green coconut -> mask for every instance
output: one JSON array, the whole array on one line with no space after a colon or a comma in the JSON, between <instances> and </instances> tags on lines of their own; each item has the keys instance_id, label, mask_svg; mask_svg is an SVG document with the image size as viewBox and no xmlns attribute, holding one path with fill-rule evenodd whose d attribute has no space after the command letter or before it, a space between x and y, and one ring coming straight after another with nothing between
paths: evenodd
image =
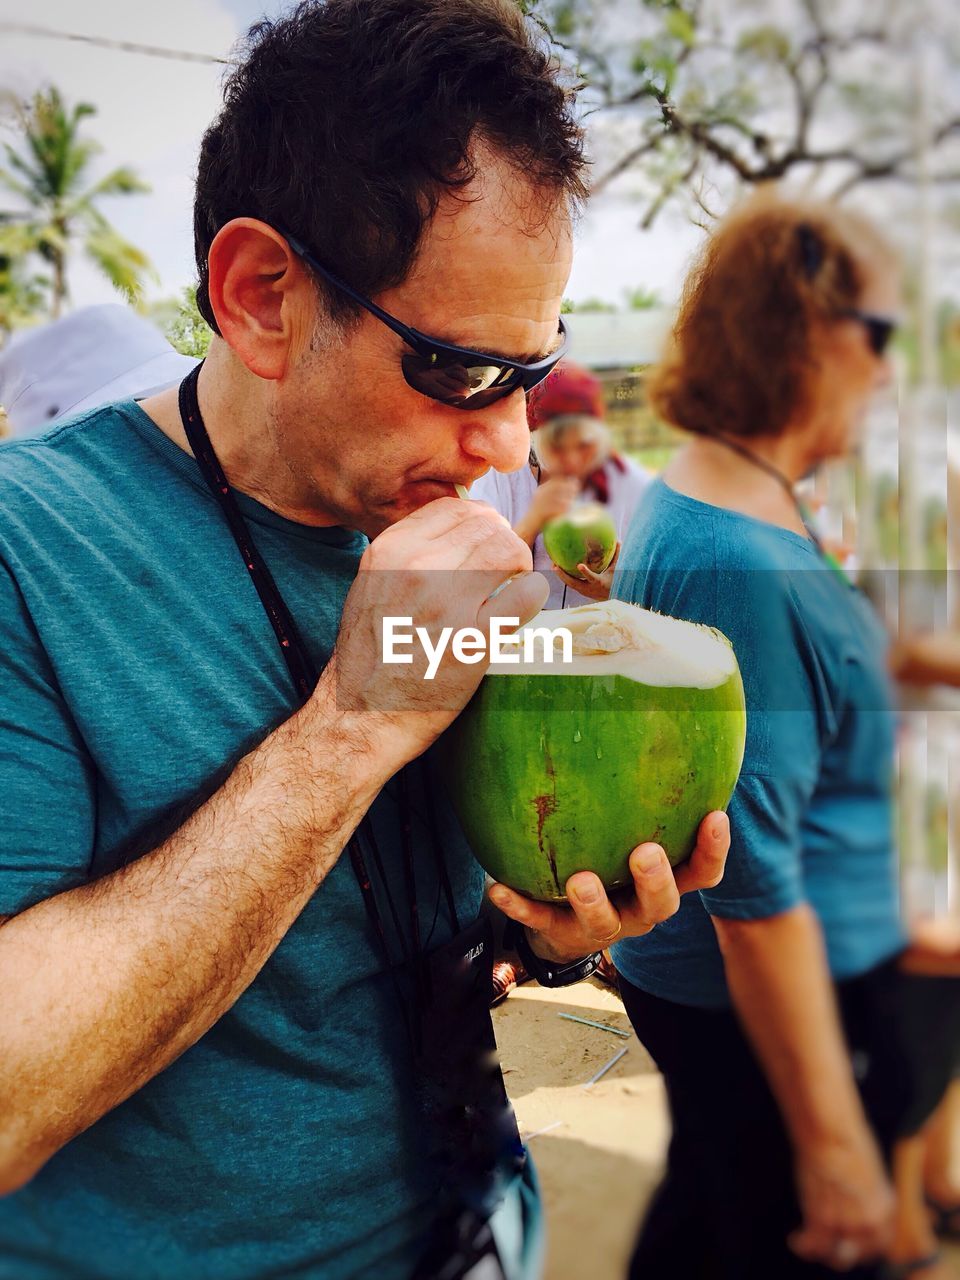
<instances>
[{"instance_id":1,"label":"green coconut","mask_svg":"<svg viewBox=\"0 0 960 1280\"><path fill-rule=\"evenodd\" d=\"M580 870L593 870L611 891L631 883L628 856L638 844L652 840L662 845L674 866L690 856L699 826L706 813L728 806L743 759L746 721L742 681L732 645L720 631L615 601L542 613L517 634L517 665L492 665L472 700L451 728L446 768L451 798L467 838L483 868L497 880L535 899L564 900L567 877ZM525 631L566 627L572 635L572 662L562 662L558 645L551 663L541 646L525 661L521 647Z\"/></svg>"},{"instance_id":2,"label":"green coconut","mask_svg":"<svg viewBox=\"0 0 960 1280\"><path fill-rule=\"evenodd\" d=\"M616 527L607 508L598 503L583 503L575 506L566 514L548 522L543 529L544 545L552 561L571 576L579 578L578 565L584 564L595 573L600 574L607 568L613 557L617 542Z\"/></svg>"}]
</instances>

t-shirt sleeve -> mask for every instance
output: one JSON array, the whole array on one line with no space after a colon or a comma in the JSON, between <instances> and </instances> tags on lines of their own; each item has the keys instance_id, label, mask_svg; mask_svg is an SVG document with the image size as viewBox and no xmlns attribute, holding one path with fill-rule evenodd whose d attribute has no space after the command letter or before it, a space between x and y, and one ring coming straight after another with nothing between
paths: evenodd
<instances>
[{"instance_id":1,"label":"t-shirt sleeve","mask_svg":"<svg viewBox=\"0 0 960 1280\"><path fill-rule=\"evenodd\" d=\"M93 764L57 685L56 678L20 592L7 567L0 562L0 794L3 798L4 821L0 824L0 915L14 914L54 894L85 882L92 856L96 812Z\"/></svg>"},{"instance_id":2,"label":"t-shirt sleeve","mask_svg":"<svg viewBox=\"0 0 960 1280\"><path fill-rule=\"evenodd\" d=\"M710 914L733 919L764 918L793 908L805 901L801 832L804 816L819 779L822 751L837 725L835 689L824 653L815 645L806 625L795 581L810 569L793 573L772 569L752 569L718 574L718 625L733 643L743 678L747 712L747 732L743 769L730 805L731 849L725 876L717 887L700 895Z\"/></svg>"}]
</instances>

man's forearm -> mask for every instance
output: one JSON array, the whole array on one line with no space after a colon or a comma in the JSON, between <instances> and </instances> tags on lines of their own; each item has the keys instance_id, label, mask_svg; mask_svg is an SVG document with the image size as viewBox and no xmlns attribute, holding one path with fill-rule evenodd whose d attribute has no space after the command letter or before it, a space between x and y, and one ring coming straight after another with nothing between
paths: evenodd
<instances>
[{"instance_id":1,"label":"man's forearm","mask_svg":"<svg viewBox=\"0 0 960 1280\"><path fill-rule=\"evenodd\" d=\"M728 982L737 1012L760 1060L796 1150L819 1145L858 1143L867 1139L866 1124L847 1053L829 975L820 925L811 911L806 906L762 920L748 922L713 918L724 957Z\"/></svg>"},{"instance_id":2,"label":"man's forearm","mask_svg":"<svg viewBox=\"0 0 960 1280\"><path fill-rule=\"evenodd\" d=\"M222 787L158 848L96 883L57 895L8 920L0 929L0 985L3 991L3 1034L0 1043L0 1195L22 1185L61 1146L131 1094L196 1042L247 988L326 875L396 763L385 763L379 750L333 714L334 694L325 699L320 689L311 702L242 760Z\"/></svg>"}]
</instances>

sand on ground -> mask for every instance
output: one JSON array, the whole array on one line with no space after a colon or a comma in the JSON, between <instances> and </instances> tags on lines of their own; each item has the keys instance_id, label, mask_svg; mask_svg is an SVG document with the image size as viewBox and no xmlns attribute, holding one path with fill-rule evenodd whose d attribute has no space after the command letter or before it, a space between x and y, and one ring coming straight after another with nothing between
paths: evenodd
<instances>
[{"instance_id":1,"label":"sand on ground","mask_svg":"<svg viewBox=\"0 0 960 1280\"><path fill-rule=\"evenodd\" d=\"M650 1058L633 1033L619 996L595 979L567 988L548 990L531 983L514 990L493 1014L506 1084L518 1118L521 1134L528 1142L541 1180L547 1221L548 1251L545 1280L622 1280L637 1227L650 1194L660 1177L670 1131L662 1082ZM624 1036L569 1021L561 1013L588 1018L629 1035ZM628 1050L597 1083L585 1088L588 1081L624 1047ZM951 1253L956 1274L960 1278L960 1253Z\"/></svg>"}]
</instances>

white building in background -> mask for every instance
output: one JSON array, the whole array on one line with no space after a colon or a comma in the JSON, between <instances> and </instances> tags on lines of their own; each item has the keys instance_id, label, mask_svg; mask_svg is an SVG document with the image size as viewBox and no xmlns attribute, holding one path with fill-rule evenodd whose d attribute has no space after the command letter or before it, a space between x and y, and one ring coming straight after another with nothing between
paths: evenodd
<instances>
[{"instance_id":1,"label":"white building in background","mask_svg":"<svg viewBox=\"0 0 960 1280\"><path fill-rule=\"evenodd\" d=\"M594 370L630 370L656 362L659 358L673 321L673 311L667 307L622 312L574 313L563 317L570 336L570 355L575 361Z\"/></svg>"}]
</instances>

